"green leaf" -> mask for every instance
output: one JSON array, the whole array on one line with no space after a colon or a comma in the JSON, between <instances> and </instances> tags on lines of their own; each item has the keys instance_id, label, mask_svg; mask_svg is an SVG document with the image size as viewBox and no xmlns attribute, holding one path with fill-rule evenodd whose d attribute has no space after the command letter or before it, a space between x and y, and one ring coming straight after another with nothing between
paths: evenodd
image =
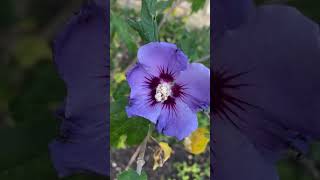
<instances>
[{"instance_id":1,"label":"green leaf","mask_svg":"<svg viewBox=\"0 0 320 180\"><path fill-rule=\"evenodd\" d=\"M140 21L137 21L130 19L126 22L129 24L130 28L131 27L138 32L140 36L143 40L147 41L148 38L145 34L143 30L143 28Z\"/></svg>"},{"instance_id":2,"label":"green leaf","mask_svg":"<svg viewBox=\"0 0 320 180\"><path fill-rule=\"evenodd\" d=\"M192 3L191 10L192 8L192 12L196 12L204 7L206 0L190 0L188 1Z\"/></svg>"},{"instance_id":3,"label":"green leaf","mask_svg":"<svg viewBox=\"0 0 320 180\"><path fill-rule=\"evenodd\" d=\"M114 29L114 32L118 35L120 39L126 45L130 57L134 56L137 50L137 46L135 41L132 37L132 33L128 31L130 30L128 24L117 14L113 12L111 12L111 25Z\"/></svg>"},{"instance_id":4,"label":"green leaf","mask_svg":"<svg viewBox=\"0 0 320 180\"><path fill-rule=\"evenodd\" d=\"M111 99L114 99L110 106L110 140L111 146L116 147L123 147L125 138L125 145L133 145L140 144L146 135L147 134L149 121L145 119L136 117L134 118L128 118L126 113L125 108L128 102L129 87L126 81L122 81L117 84L113 81L111 84Z\"/></svg>"},{"instance_id":5,"label":"green leaf","mask_svg":"<svg viewBox=\"0 0 320 180\"><path fill-rule=\"evenodd\" d=\"M147 120L140 118L127 118L127 114L124 110L125 106L121 106L123 110L119 111L114 111L112 107L111 109L111 113L110 118L111 122L110 129L110 142L112 146L117 147L124 143L123 142L124 136L126 137L126 144L129 145L135 145L141 143L144 138L146 135L148 130L148 126L149 122ZM119 107L120 105L117 103L113 103L110 105L114 107L118 106Z\"/></svg>"},{"instance_id":6,"label":"green leaf","mask_svg":"<svg viewBox=\"0 0 320 180\"><path fill-rule=\"evenodd\" d=\"M145 20L149 20L152 19L155 15L156 17L156 8L157 0L142 0L141 15L142 20L147 19Z\"/></svg>"},{"instance_id":7,"label":"green leaf","mask_svg":"<svg viewBox=\"0 0 320 180\"><path fill-rule=\"evenodd\" d=\"M147 174L144 172L140 173L142 174L140 175L135 171L131 169L130 169L126 171L125 171L118 175L117 179L120 180L147 180Z\"/></svg>"},{"instance_id":8,"label":"green leaf","mask_svg":"<svg viewBox=\"0 0 320 180\"><path fill-rule=\"evenodd\" d=\"M129 20L128 22L130 26L138 32L141 37L146 43L151 42L157 41L159 40L158 33L158 28L156 16L157 12L157 0L142 0L141 15L141 20L139 21Z\"/></svg>"}]
</instances>

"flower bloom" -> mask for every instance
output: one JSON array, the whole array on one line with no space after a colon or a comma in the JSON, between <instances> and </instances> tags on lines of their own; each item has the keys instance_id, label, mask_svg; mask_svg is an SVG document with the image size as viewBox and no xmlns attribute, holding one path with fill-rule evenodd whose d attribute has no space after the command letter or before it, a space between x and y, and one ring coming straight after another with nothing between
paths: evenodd
<instances>
[{"instance_id":1,"label":"flower bloom","mask_svg":"<svg viewBox=\"0 0 320 180\"><path fill-rule=\"evenodd\" d=\"M214 6L216 10L214 16L217 20L214 28L213 65L213 115L213 142L211 146L213 178L217 180L231 179L246 180L277 180L276 162L289 148L301 153L306 152L308 145L312 140L320 138L319 102L320 94L320 72L318 68L320 64L320 41L319 26L293 8L281 5L267 5L256 8L251 0L229 0L227 4L225 0L216 0ZM233 12L234 7L239 8Z\"/></svg>"},{"instance_id":2,"label":"flower bloom","mask_svg":"<svg viewBox=\"0 0 320 180\"><path fill-rule=\"evenodd\" d=\"M92 1L84 5L79 13L72 17L67 26L59 33L54 42L53 47L54 62L60 76L64 80L67 91L67 95L64 105L57 113L62 120L60 128L60 136L53 141L49 146L52 161L59 177L67 176L75 173L86 172L94 173L106 176L109 175L109 155L108 151L109 143L108 125L109 111L109 91L108 93L109 70L108 51L107 46L109 35L107 24L108 17L107 13L108 7L104 6L102 1L96 3Z\"/></svg>"},{"instance_id":3,"label":"flower bloom","mask_svg":"<svg viewBox=\"0 0 320 180\"><path fill-rule=\"evenodd\" d=\"M210 102L210 70L203 65L198 63L188 63L188 59L184 53L173 44L162 42L152 42L141 47L138 51L138 62L126 74L127 80L131 89L129 104L126 108L127 113L129 117L134 116L140 116L145 118L156 124L157 131L169 136L175 136L180 140L187 136L198 127L196 112L208 107Z\"/></svg>"}]
</instances>

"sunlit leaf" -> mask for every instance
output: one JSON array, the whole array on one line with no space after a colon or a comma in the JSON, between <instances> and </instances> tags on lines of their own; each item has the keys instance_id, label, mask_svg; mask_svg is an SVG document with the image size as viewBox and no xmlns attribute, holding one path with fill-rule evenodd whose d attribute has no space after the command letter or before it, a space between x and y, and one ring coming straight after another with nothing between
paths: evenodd
<instances>
[{"instance_id":1,"label":"sunlit leaf","mask_svg":"<svg viewBox=\"0 0 320 180\"><path fill-rule=\"evenodd\" d=\"M147 180L147 174L144 172L140 173L142 174L140 175L135 171L131 169L130 169L126 171L125 171L118 175L117 179L120 180Z\"/></svg>"},{"instance_id":2,"label":"sunlit leaf","mask_svg":"<svg viewBox=\"0 0 320 180\"><path fill-rule=\"evenodd\" d=\"M119 83L125 80L126 80L125 74L123 72L121 73L116 73L114 74L114 78L116 83Z\"/></svg>"},{"instance_id":3,"label":"sunlit leaf","mask_svg":"<svg viewBox=\"0 0 320 180\"><path fill-rule=\"evenodd\" d=\"M196 12L204 7L206 0L190 0L188 1L192 3L191 10L192 8L192 12Z\"/></svg>"},{"instance_id":4,"label":"sunlit leaf","mask_svg":"<svg viewBox=\"0 0 320 180\"><path fill-rule=\"evenodd\" d=\"M198 128L197 130L193 132L190 136L184 139L184 143L185 149L189 152L193 154L200 154L204 152L205 151L209 141L209 130L205 128Z\"/></svg>"}]
</instances>

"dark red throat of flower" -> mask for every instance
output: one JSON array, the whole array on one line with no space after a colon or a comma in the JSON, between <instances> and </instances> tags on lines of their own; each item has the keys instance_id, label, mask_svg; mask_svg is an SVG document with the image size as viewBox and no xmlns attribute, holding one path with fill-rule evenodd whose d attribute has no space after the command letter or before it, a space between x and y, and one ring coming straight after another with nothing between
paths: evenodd
<instances>
[{"instance_id":1,"label":"dark red throat of flower","mask_svg":"<svg viewBox=\"0 0 320 180\"><path fill-rule=\"evenodd\" d=\"M148 101L151 107L159 103L162 103L163 108L167 108L171 110L176 110L176 98L180 98L183 99L183 97L187 94L183 91L185 90L185 86L180 84L175 83L175 74L172 72L167 68L159 68L159 76L154 76L150 75L149 77L145 77L145 87L149 89L148 100ZM160 100L162 95L164 96L162 101L158 100L156 94L160 92L160 96ZM162 91L158 88L166 88Z\"/></svg>"},{"instance_id":2,"label":"dark red throat of flower","mask_svg":"<svg viewBox=\"0 0 320 180\"><path fill-rule=\"evenodd\" d=\"M247 74L249 72L245 72L233 74L224 70L214 70L213 73L213 95L211 99L211 101L213 104L213 109L212 114L213 112L213 118L217 118L218 117L221 119L227 118L227 119L231 120L230 116L231 114L239 118L239 114L234 110L239 109L243 111L247 111L247 106L253 107L257 107L243 100L238 97L236 97L231 93L238 89L242 87L249 86L249 84L242 83L238 83L237 81L239 77Z\"/></svg>"}]
</instances>

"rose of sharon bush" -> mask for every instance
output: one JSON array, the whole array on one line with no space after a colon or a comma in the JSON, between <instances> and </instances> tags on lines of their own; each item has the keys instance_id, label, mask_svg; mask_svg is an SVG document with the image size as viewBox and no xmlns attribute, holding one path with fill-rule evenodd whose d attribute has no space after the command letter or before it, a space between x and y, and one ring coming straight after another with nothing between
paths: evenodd
<instances>
[{"instance_id":1,"label":"rose of sharon bush","mask_svg":"<svg viewBox=\"0 0 320 180\"><path fill-rule=\"evenodd\" d=\"M157 130L162 133L169 136L174 136L180 140L187 136L196 129L198 125L196 113L200 110L207 108L210 103L210 72L208 68L201 64L197 63L193 63L189 64L187 56L178 48L174 44L163 42L152 42L141 47L138 51L138 61L126 74L127 80L131 89L129 104L126 108L127 113L129 117L136 116L140 116L146 118L156 125Z\"/></svg>"}]
</instances>

